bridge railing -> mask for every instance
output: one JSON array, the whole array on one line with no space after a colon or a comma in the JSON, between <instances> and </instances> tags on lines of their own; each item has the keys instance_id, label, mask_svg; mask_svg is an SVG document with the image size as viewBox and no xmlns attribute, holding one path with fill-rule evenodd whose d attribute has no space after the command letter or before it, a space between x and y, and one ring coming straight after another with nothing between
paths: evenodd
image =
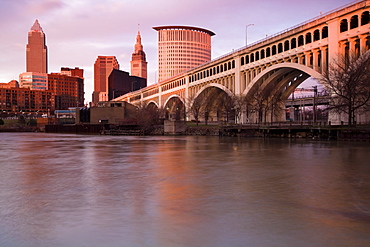
<instances>
[{"instance_id":1,"label":"bridge railing","mask_svg":"<svg viewBox=\"0 0 370 247\"><path fill-rule=\"evenodd\" d=\"M245 49L249 48L258 44L262 44L264 42L268 40L270 40L278 36L298 28L321 18L336 12L339 10L364 1L365 0L356 0L335 9L319 15L315 17L296 25L271 35L267 36L264 38L247 45L220 56L208 62L204 63L203 64L188 70L185 73L196 69L213 62L229 56L235 53Z\"/></svg>"}]
</instances>

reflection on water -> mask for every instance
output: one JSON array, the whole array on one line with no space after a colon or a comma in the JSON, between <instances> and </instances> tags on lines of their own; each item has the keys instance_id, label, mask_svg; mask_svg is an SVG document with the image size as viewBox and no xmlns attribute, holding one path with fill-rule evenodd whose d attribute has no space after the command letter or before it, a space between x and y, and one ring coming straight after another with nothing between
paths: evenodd
<instances>
[{"instance_id":1,"label":"reflection on water","mask_svg":"<svg viewBox=\"0 0 370 247\"><path fill-rule=\"evenodd\" d=\"M370 168L368 158L370 147L368 143L351 143L248 139L208 137L140 137L65 135L32 133L0 133L1 142L0 151L0 246L216 246L370 246Z\"/></svg>"}]
</instances>

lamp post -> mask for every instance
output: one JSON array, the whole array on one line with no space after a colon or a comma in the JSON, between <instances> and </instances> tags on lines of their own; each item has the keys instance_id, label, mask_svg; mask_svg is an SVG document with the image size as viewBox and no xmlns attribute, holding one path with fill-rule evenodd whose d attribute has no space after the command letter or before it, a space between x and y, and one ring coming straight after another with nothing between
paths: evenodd
<instances>
[{"instance_id":1,"label":"lamp post","mask_svg":"<svg viewBox=\"0 0 370 247\"><path fill-rule=\"evenodd\" d=\"M316 124L317 118L316 113L317 115L317 107L316 103L317 93L317 86L312 86L313 88L314 93L313 102L313 120L314 124Z\"/></svg>"},{"instance_id":2,"label":"lamp post","mask_svg":"<svg viewBox=\"0 0 370 247\"><path fill-rule=\"evenodd\" d=\"M250 24L246 25L246 47L248 43L248 40L247 38L248 36L247 37L248 29L249 26L254 26L254 24Z\"/></svg>"}]
</instances>

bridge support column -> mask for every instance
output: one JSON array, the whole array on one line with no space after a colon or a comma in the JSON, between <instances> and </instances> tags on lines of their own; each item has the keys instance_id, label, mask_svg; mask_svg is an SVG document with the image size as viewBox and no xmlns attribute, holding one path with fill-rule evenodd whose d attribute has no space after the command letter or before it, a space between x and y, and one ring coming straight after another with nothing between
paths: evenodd
<instances>
[{"instance_id":1,"label":"bridge support column","mask_svg":"<svg viewBox=\"0 0 370 247\"><path fill-rule=\"evenodd\" d=\"M234 71L235 69L234 78L233 76L234 82L234 88L233 93L234 91L235 95L240 95L242 86L241 84L242 84L240 69L240 58L239 56L234 58L236 65Z\"/></svg>"},{"instance_id":2,"label":"bridge support column","mask_svg":"<svg viewBox=\"0 0 370 247\"><path fill-rule=\"evenodd\" d=\"M274 120L278 122L286 121L286 111L285 104L286 103L282 102L280 103L279 104L279 108L278 106L279 111L276 114L276 116Z\"/></svg>"},{"instance_id":3,"label":"bridge support column","mask_svg":"<svg viewBox=\"0 0 370 247\"><path fill-rule=\"evenodd\" d=\"M312 53L311 51L306 51L305 54L305 65L308 67L312 67L311 59Z\"/></svg>"},{"instance_id":4,"label":"bridge support column","mask_svg":"<svg viewBox=\"0 0 370 247\"><path fill-rule=\"evenodd\" d=\"M368 40L369 34L364 34L359 36L360 40L360 54L363 54L364 53L369 49L368 44L368 42L367 44Z\"/></svg>"},{"instance_id":5,"label":"bridge support column","mask_svg":"<svg viewBox=\"0 0 370 247\"><path fill-rule=\"evenodd\" d=\"M305 62L304 59L305 61L305 56L301 54L299 54L298 57L298 63L304 65L305 63Z\"/></svg>"},{"instance_id":6,"label":"bridge support column","mask_svg":"<svg viewBox=\"0 0 370 247\"><path fill-rule=\"evenodd\" d=\"M185 87L186 85L185 89L184 102L184 119L185 117L184 121L188 121L191 119L187 116L188 114L186 113L190 110L188 109L190 106L188 102L191 97L190 98L189 85L189 78L191 77L187 76L185 78Z\"/></svg>"},{"instance_id":7,"label":"bridge support column","mask_svg":"<svg viewBox=\"0 0 370 247\"><path fill-rule=\"evenodd\" d=\"M349 39L349 50L350 56L353 56L358 57L359 53L359 42L358 37L354 37Z\"/></svg>"},{"instance_id":8,"label":"bridge support column","mask_svg":"<svg viewBox=\"0 0 370 247\"><path fill-rule=\"evenodd\" d=\"M241 113L240 121L242 121L239 123L243 124L247 124L249 123L248 114L247 108L246 106L242 106Z\"/></svg>"},{"instance_id":9,"label":"bridge support column","mask_svg":"<svg viewBox=\"0 0 370 247\"><path fill-rule=\"evenodd\" d=\"M344 56L346 54L347 48L347 40L343 40L339 42L339 54L337 55L341 56Z\"/></svg>"},{"instance_id":10,"label":"bridge support column","mask_svg":"<svg viewBox=\"0 0 370 247\"><path fill-rule=\"evenodd\" d=\"M312 52L313 60L313 69L319 72L320 72L320 69L319 64L321 61L319 63L320 51L319 49L313 49L313 54Z\"/></svg>"},{"instance_id":11,"label":"bridge support column","mask_svg":"<svg viewBox=\"0 0 370 247\"><path fill-rule=\"evenodd\" d=\"M323 72L327 71L328 65L328 47L322 47L320 48L321 52L321 72Z\"/></svg>"},{"instance_id":12,"label":"bridge support column","mask_svg":"<svg viewBox=\"0 0 370 247\"><path fill-rule=\"evenodd\" d=\"M162 100L162 88L160 85L158 88L158 104L160 108L164 108L164 106Z\"/></svg>"},{"instance_id":13,"label":"bridge support column","mask_svg":"<svg viewBox=\"0 0 370 247\"><path fill-rule=\"evenodd\" d=\"M240 82L241 86L240 87L240 91L241 93L244 92L245 89L247 85L246 78L246 74L245 72L241 72L240 78Z\"/></svg>"}]
</instances>

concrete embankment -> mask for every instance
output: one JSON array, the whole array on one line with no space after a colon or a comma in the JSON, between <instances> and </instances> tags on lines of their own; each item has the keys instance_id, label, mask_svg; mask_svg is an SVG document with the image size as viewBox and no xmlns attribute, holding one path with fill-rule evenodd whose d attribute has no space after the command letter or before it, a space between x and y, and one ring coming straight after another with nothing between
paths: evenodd
<instances>
[{"instance_id":1,"label":"concrete embankment","mask_svg":"<svg viewBox=\"0 0 370 247\"><path fill-rule=\"evenodd\" d=\"M66 133L89 134L124 135L192 135L215 136L238 137L280 138L300 138L315 139L338 140L370 141L370 126L358 126L354 127L338 126L313 126L305 125L275 126L259 125L251 126L229 125L222 126L216 125L208 125L190 126L182 122L172 123L168 122L164 125L158 126L152 126L151 130L142 129L138 126L116 126L100 124L96 125L47 125L44 132L55 133Z\"/></svg>"}]
</instances>

